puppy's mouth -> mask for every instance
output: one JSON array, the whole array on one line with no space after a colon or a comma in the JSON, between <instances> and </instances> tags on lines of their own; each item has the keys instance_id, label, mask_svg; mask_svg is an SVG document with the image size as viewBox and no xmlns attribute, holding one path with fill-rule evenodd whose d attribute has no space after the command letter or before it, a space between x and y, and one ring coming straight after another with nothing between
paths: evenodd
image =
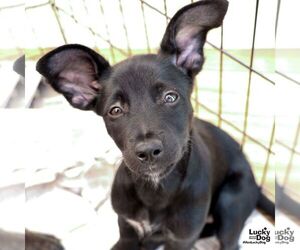
<instances>
[{"instance_id":1,"label":"puppy's mouth","mask_svg":"<svg viewBox=\"0 0 300 250\"><path fill-rule=\"evenodd\" d=\"M164 164L163 165L156 163L143 164L142 166L138 166L134 168L132 164L128 164L125 158L124 159L125 163L127 167L136 177L148 180L151 179L161 179L165 177L172 172L176 165L176 163Z\"/></svg>"},{"instance_id":2,"label":"puppy's mouth","mask_svg":"<svg viewBox=\"0 0 300 250\"><path fill-rule=\"evenodd\" d=\"M176 164L177 163L172 163L166 166L167 167L163 167L157 166L155 163L154 165L150 164L148 165L147 170L146 170L141 173L140 174L141 177L146 179L151 178L157 178L162 179L171 173L174 168L175 168Z\"/></svg>"}]
</instances>

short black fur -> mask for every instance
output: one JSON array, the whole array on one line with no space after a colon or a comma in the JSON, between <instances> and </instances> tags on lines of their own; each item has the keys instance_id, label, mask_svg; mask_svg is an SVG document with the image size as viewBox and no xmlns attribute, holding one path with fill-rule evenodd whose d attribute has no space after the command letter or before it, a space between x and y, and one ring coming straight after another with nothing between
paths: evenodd
<instances>
[{"instance_id":1,"label":"short black fur","mask_svg":"<svg viewBox=\"0 0 300 250\"><path fill-rule=\"evenodd\" d=\"M193 87L194 76L200 71L204 61L203 48L208 30L220 26L225 15L228 4L226 0L205 0L185 7L177 13L168 26L158 54L135 56L110 67L107 61L95 52L81 45L65 45L49 53L38 62L37 69L57 91L63 94L73 107L85 110L92 110L103 117L108 132L122 152L123 160L115 176L111 196L113 208L118 215L120 238L112 250L136 250L140 249L153 250L160 244L164 244L166 250L190 250L198 238L214 234L218 237L222 250L238 250L238 240L245 221L256 206L266 210L274 217L274 205L260 191L256 183L250 166L239 145L227 133L211 124L193 117L193 111L190 99ZM213 222L206 223L209 214L213 217Z\"/></svg>"}]
</instances>

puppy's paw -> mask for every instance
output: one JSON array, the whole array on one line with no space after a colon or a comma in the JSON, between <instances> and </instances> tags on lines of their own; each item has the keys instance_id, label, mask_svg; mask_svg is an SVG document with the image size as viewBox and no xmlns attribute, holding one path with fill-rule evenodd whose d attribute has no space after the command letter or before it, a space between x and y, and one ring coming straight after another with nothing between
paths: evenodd
<instances>
[{"instance_id":1,"label":"puppy's paw","mask_svg":"<svg viewBox=\"0 0 300 250\"><path fill-rule=\"evenodd\" d=\"M153 231L153 227L148 220L142 220L141 222L141 226L143 229L143 237L146 237L151 235Z\"/></svg>"}]
</instances>

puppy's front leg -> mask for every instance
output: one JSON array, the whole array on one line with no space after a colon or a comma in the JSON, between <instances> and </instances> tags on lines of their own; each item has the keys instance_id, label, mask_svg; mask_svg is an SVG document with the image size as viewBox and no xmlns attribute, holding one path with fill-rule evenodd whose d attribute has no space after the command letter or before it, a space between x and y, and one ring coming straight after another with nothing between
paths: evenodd
<instances>
[{"instance_id":1,"label":"puppy's front leg","mask_svg":"<svg viewBox=\"0 0 300 250\"><path fill-rule=\"evenodd\" d=\"M118 216L118 221L120 237L118 241L113 247L111 250L126 250L130 249L135 250L139 250L140 248L140 244L138 236L132 226L128 224L124 217L120 216Z\"/></svg>"},{"instance_id":2,"label":"puppy's front leg","mask_svg":"<svg viewBox=\"0 0 300 250\"><path fill-rule=\"evenodd\" d=\"M144 208L140 208L140 209L136 214L135 219L127 218L125 218L128 224L132 226L136 232L140 240L151 234L152 230L152 226L150 223L149 212Z\"/></svg>"},{"instance_id":3,"label":"puppy's front leg","mask_svg":"<svg viewBox=\"0 0 300 250\"><path fill-rule=\"evenodd\" d=\"M111 196L113 208L118 215L118 220L120 236L120 239L112 249L115 250L133 250L140 249L141 239L148 233L149 227L149 223L148 212L144 209L142 204L136 195L135 189L126 171L124 164L121 164L118 170L113 184Z\"/></svg>"},{"instance_id":4,"label":"puppy's front leg","mask_svg":"<svg viewBox=\"0 0 300 250\"><path fill-rule=\"evenodd\" d=\"M199 237L205 223L205 219L207 215L207 206L199 206L199 204L184 204L179 207L175 206L173 210L168 217L165 227L165 235L166 241L165 246L165 250L191 250L193 246Z\"/></svg>"}]
</instances>

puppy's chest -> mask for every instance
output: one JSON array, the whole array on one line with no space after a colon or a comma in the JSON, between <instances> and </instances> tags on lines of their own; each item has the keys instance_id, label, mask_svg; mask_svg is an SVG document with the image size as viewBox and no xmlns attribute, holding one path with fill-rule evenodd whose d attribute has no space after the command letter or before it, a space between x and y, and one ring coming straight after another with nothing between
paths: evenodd
<instances>
[{"instance_id":1,"label":"puppy's chest","mask_svg":"<svg viewBox=\"0 0 300 250\"><path fill-rule=\"evenodd\" d=\"M146 189L138 189L137 192L138 197L145 207L155 210L159 210L163 209L168 206L169 202L169 199L168 194L165 194L161 192L152 192Z\"/></svg>"},{"instance_id":2,"label":"puppy's chest","mask_svg":"<svg viewBox=\"0 0 300 250\"><path fill-rule=\"evenodd\" d=\"M178 190L178 185L166 186L162 184L161 184L156 187L154 187L150 185L146 185L140 186L136 188L137 195L140 200L145 206L146 207L152 210L157 210L155 211L161 210L166 208L171 204L175 197Z\"/></svg>"}]
</instances>

